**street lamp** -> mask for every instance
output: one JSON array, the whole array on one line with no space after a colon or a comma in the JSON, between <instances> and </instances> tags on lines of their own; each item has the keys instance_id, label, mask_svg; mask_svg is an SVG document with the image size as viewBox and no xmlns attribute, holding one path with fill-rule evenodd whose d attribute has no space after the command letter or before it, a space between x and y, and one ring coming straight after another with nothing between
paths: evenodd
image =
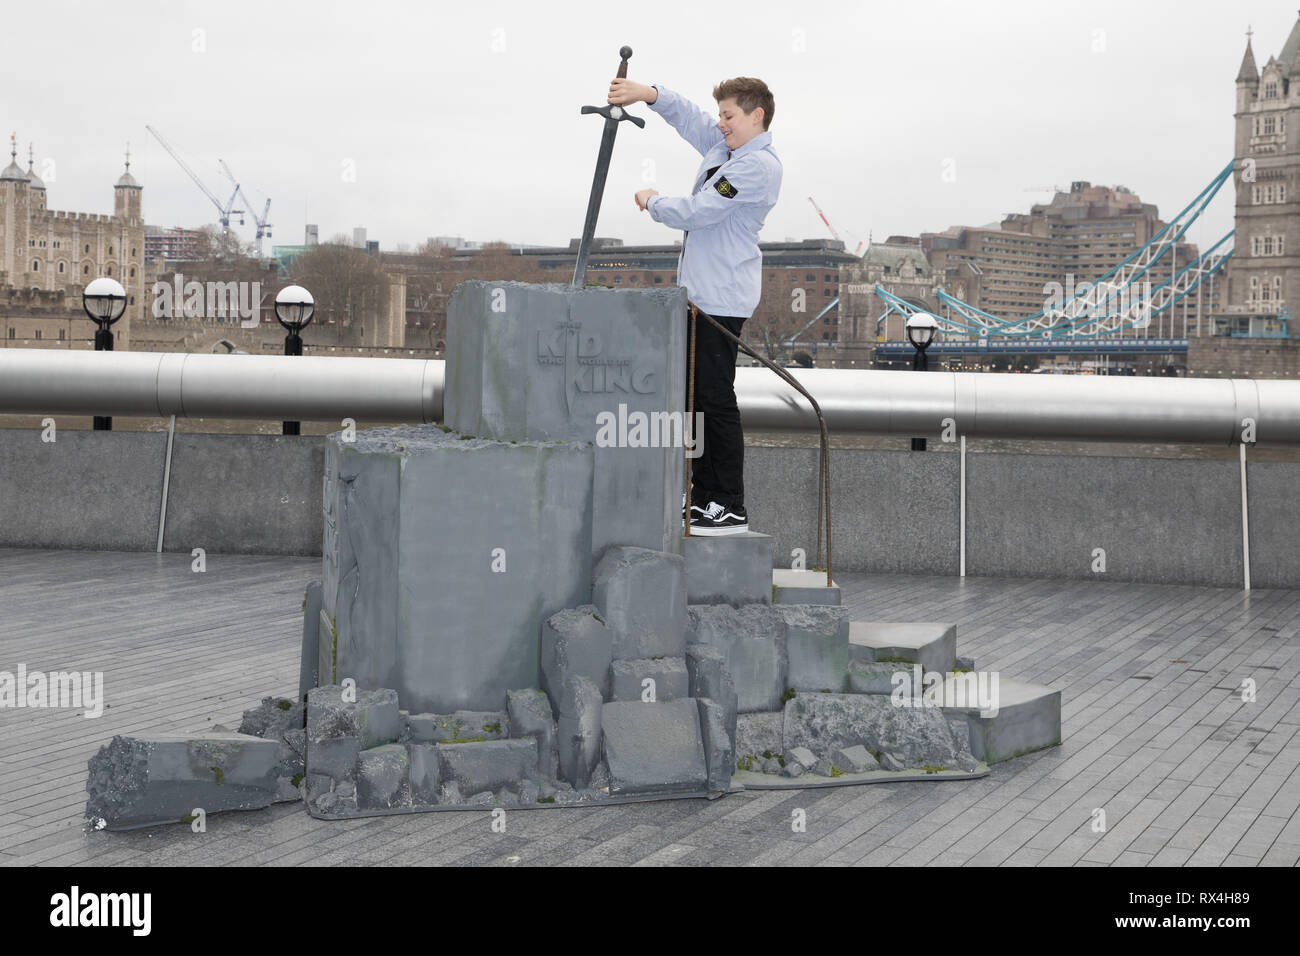
<instances>
[{"instance_id":1,"label":"street lamp","mask_svg":"<svg viewBox=\"0 0 1300 956\"><path fill-rule=\"evenodd\" d=\"M112 324L119 320L125 312L127 301L126 292L122 285L112 278L100 277L91 281L83 291L83 310L98 325L94 340L94 351L112 351L114 339L111 329ZM93 416L93 430L111 430L113 420L108 416Z\"/></svg>"},{"instance_id":2,"label":"street lamp","mask_svg":"<svg viewBox=\"0 0 1300 956\"><path fill-rule=\"evenodd\" d=\"M274 308L278 322L287 330L284 346L284 355L289 356L302 356L302 340L299 332L309 324L314 314L314 299L306 289L297 285L291 285L281 290L276 296ZM282 423L282 435L300 435L300 423L296 421L287 421Z\"/></svg>"},{"instance_id":3,"label":"street lamp","mask_svg":"<svg viewBox=\"0 0 1300 956\"><path fill-rule=\"evenodd\" d=\"M926 350L931 344L938 331L938 324L935 316L925 313L916 313L908 318L905 327L908 340L916 350L912 366L914 371L927 371ZM914 438L912 440L912 451L926 451L926 438Z\"/></svg>"}]
</instances>

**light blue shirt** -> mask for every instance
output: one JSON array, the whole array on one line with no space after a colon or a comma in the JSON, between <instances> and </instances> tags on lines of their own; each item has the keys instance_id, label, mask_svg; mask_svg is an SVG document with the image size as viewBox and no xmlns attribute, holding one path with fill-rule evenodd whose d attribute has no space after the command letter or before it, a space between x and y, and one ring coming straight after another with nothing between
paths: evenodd
<instances>
[{"instance_id":1,"label":"light blue shirt","mask_svg":"<svg viewBox=\"0 0 1300 956\"><path fill-rule=\"evenodd\" d=\"M751 317L761 298L762 258L757 239L766 216L778 199L783 173L782 165L772 147L771 133L764 131L734 151L728 150L716 119L677 93L655 83L658 98L649 108L663 117L703 157L690 197L651 196L646 207L652 219L685 232L678 267L677 283L686 288L690 300L711 315ZM710 178L707 170L719 167Z\"/></svg>"}]
</instances>

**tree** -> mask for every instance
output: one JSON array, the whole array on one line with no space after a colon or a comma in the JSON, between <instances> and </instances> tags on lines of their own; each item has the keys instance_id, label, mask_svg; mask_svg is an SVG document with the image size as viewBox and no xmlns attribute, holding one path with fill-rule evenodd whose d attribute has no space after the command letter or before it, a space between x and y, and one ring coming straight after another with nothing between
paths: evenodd
<instances>
[{"instance_id":1,"label":"tree","mask_svg":"<svg viewBox=\"0 0 1300 956\"><path fill-rule=\"evenodd\" d=\"M352 247L342 235L329 240L296 257L290 271L291 281L308 289L316 302L317 320L323 322L334 321L347 326L367 315L376 317L384 313L388 307L389 281L387 274L376 260L362 250Z\"/></svg>"}]
</instances>

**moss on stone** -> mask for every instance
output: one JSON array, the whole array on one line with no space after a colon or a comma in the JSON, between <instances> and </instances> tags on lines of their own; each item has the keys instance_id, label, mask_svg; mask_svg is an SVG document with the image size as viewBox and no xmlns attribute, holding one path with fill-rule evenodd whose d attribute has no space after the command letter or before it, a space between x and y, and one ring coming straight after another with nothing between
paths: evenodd
<instances>
[{"instance_id":1,"label":"moss on stone","mask_svg":"<svg viewBox=\"0 0 1300 956\"><path fill-rule=\"evenodd\" d=\"M219 767L213 766L208 769L213 771L215 775L217 785L224 785L225 776L224 771Z\"/></svg>"},{"instance_id":2,"label":"moss on stone","mask_svg":"<svg viewBox=\"0 0 1300 956\"><path fill-rule=\"evenodd\" d=\"M784 704L795 698L797 695L795 690L791 687L787 687L781 698L781 703Z\"/></svg>"},{"instance_id":3,"label":"moss on stone","mask_svg":"<svg viewBox=\"0 0 1300 956\"><path fill-rule=\"evenodd\" d=\"M277 709L286 711L292 708L292 702L286 699L278 699L275 705Z\"/></svg>"},{"instance_id":4,"label":"moss on stone","mask_svg":"<svg viewBox=\"0 0 1300 956\"><path fill-rule=\"evenodd\" d=\"M300 787L305 775L305 774L300 772L294 775L291 780L292 785L296 788Z\"/></svg>"}]
</instances>

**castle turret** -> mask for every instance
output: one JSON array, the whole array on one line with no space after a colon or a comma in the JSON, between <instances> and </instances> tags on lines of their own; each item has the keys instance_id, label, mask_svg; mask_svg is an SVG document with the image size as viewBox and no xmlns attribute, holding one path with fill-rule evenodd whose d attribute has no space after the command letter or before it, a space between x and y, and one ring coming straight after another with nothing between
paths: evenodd
<instances>
[{"instance_id":1,"label":"castle turret","mask_svg":"<svg viewBox=\"0 0 1300 956\"><path fill-rule=\"evenodd\" d=\"M114 215L127 220L140 220L142 216L142 187L129 171L130 163L128 150L126 156L125 168L114 187Z\"/></svg>"},{"instance_id":2,"label":"castle turret","mask_svg":"<svg viewBox=\"0 0 1300 956\"><path fill-rule=\"evenodd\" d=\"M29 142L29 164L26 175L33 208L40 209L46 208L46 187L42 180L34 171L34 148Z\"/></svg>"}]
</instances>

